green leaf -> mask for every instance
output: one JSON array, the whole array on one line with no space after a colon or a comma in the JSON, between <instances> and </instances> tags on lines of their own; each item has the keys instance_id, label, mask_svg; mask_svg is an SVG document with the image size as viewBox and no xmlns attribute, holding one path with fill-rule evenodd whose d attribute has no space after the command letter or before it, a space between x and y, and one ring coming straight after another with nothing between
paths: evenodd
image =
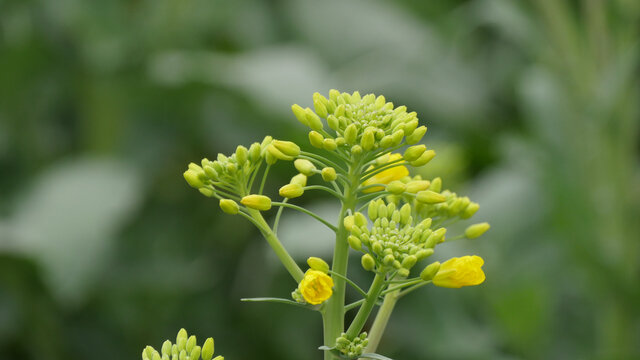
<instances>
[{"instance_id":1,"label":"green leaf","mask_svg":"<svg viewBox=\"0 0 640 360\"><path fill-rule=\"evenodd\" d=\"M310 310L316 310L316 307L305 304L299 303L295 301L287 299L281 298L265 297L261 297L259 298L245 298L241 299L241 301L246 302L266 302L279 303L296 306Z\"/></svg>"}]
</instances>

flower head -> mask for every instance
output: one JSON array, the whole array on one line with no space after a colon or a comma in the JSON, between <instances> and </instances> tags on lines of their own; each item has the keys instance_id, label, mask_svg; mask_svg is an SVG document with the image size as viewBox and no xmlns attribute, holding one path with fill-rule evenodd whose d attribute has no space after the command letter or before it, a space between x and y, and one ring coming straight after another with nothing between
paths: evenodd
<instances>
[{"instance_id":1,"label":"flower head","mask_svg":"<svg viewBox=\"0 0 640 360\"><path fill-rule=\"evenodd\" d=\"M409 175L409 171L406 166L400 165L384 170L363 182L364 187L375 184L388 184L394 181L402 179ZM403 158L402 154L395 153L384 156L378 161L381 164L377 167L385 166L387 164L397 162ZM362 192L369 193L384 190L384 188L380 186L381 187L373 187L365 190ZM374 169L373 165L366 170L370 171Z\"/></svg>"},{"instance_id":2,"label":"flower head","mask_svg":"<svg viewBox=\"0 0 640 360\"><path fill-rule=\"evenodd\" d=\"M438 272L433 278L433 284L437 286L449 288L459 288L465 286L472 286L481 284L485 279L485 275L481 268L484 263L484 261L480 256L472 256L454 257L443 263L442 263Z\"/></svg>"},{"instance_id":3,"label":"flower head","mask_svg":"<svg viewBox=\"0 0 640 360\"><path fill-rule=\"evenodd\" d=\"M314 305L317 305L322 303L331 297L333 293L332 289L334 284L332 278L323 272L311 269L306 272L304 277L300 283L298 288L307 302Z\"/></svg>"}]
</instances>

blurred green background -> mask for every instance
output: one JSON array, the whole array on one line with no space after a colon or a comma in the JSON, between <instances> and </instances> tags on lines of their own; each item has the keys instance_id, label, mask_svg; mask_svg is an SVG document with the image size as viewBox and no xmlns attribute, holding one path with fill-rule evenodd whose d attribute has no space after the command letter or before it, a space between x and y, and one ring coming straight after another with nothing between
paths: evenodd
<instances>
[{"instance_id":1,"label":"blurred green background","mask_svg":"<svg viewBox=\"0 0 640 360\"><path fill-rule=\"evenodd\" d=\"M436 256L440 260L452 255L479 254L486 259L487 281L483 286L458 290L427 288L400 302L379 352L397 359L640 359L640 293L639 30L640 3L636 0L458 0L454 1L170 0L0 0L0 359L136 359L145 344L159 345L183 326L200 338L215 336L217 352L231 359L320 359L321 323L318 315L276 304L240 304L239 297L287 296L295 285L269 253L258 233L241 218L223 215L215 202L190 189L181 177L187 163L260 140L266 134L307 145L305 130L290 113L290 104L311 105L312 92L333 89L376 93L417 112L430 130L424 142L440 154L423 172L427 177L442 175L446 186L482 204L476 220L491 222L492 230L479 241L447 244ZM287 213L280 232L286 245L300 261L312 254L328 259L333 240L322 228L298 214ZM311 194L298 201L332 217L337 204ZM293 174L292 166L280 163L270 180L274 190ZM352 276L362 284L368 279L352 260Z\"/></svg>"}]
</instances>

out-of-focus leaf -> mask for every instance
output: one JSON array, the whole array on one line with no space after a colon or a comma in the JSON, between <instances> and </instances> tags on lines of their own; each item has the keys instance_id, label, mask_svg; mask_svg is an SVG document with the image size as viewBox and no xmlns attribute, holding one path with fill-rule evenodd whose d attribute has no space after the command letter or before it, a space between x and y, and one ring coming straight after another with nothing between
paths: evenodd
<instances>
[{"instance_id":1,"label":"out-of-focus leaf","mask_svg":"<svg viewBox=\"0 0 640 360\"><path fill-rule=\"evenodd\" d=\"M128 219L139 202L141 189L138 175L133 169L113 160L87 158L59 164L39 176L21 198L19 204L9 222L11 237L11 243L5 243L6 247L36 259L46 270L46 279L55 295L67 303L81 300L84 293L104 268L111 254L111 241L118 230Z\"/></svg>"}]
</instances>

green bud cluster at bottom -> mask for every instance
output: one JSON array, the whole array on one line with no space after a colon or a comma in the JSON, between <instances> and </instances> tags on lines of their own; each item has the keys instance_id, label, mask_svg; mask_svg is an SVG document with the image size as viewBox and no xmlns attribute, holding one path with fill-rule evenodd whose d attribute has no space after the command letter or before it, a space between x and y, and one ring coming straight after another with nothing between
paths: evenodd
<instances>
[{"instance_id":1,"label":"green bud cluster at bottom","mask_svg":"<svg viewBox=\"0 0 640 360\"><path fill-rule=\"evenodd\" d=\"M196 360L200 359L205 360L212 360L213 355L214 353L214 342L213 338L208 338L202 346L198 346L196 337L194 335L188 336L186 329L181 329L178 333L176 339L176 343L172 345L171 341L167 340L162 344L161 352L159 352L149 345L142 351L142 360ZM224 356L218 356L213 359L214 360L224 360Z\"/></svg>"},{"instance_id":2,"label":"green bud cluster at bottom","mask_svg":"<svg viewBox=\"0 0 640 360\"><path fill-rule=\"evenodd\" d=\"M345 355L350 358L356 358L363 354L362 353L368 344L367 332L363 332L352 340L348 338L346 333L342 333L341 336L336 339L336 349Z\"/></svg>"}]
</instances>

